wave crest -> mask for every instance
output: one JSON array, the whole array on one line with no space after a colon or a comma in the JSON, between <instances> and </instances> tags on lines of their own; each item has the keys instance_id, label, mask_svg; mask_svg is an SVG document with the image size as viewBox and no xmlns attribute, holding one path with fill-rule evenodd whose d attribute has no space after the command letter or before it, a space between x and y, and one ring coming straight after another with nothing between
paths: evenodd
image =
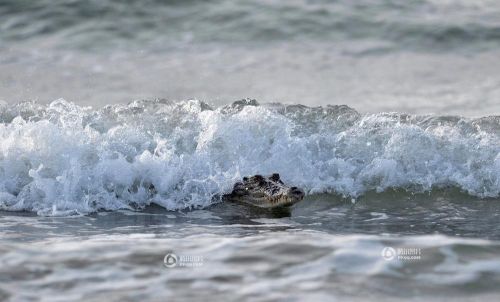
<instances>
[{"instance_id":1,"label":"wave crest","mask_svg":"<svg viewBox=\"0 0 500 302\"><path fill-rule=\"evenodd\" d=\"M457 187L471 195L482 197L498 197L500 193L500 117L495 116L473 119L451 116L417 116L395 113L363 115L346 106L308 107L301 105L267 104L259 105L256 101L244 100L215 109L200 101L173 102L164 100L136 101L126 105L110 105L97 110L61 100L57 100L46 106L33 103L0 106L0 209L34 211L42 215L88 213L101 209L140 208L152 202L169 209L209 206L213 196L229 191L233 183L244 175L278 172L286 182L302 187L309 193L330 192L356 197L370 190L383 191L389 188L402 188L414 192L425 191L435 187Z\"/></svg>"}]
</instances>

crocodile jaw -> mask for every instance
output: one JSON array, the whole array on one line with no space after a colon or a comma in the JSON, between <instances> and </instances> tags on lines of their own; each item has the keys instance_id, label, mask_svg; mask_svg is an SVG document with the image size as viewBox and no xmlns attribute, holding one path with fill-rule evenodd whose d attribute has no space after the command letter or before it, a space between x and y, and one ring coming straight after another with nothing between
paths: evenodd
<instances>
[{"instance_id":1,"label":"crocodile jaw","mask_svg":"<svg viewBox=\"0 0 500 302\"><path fill-rule=\"evenodd\" d=\"M283 195L276 195L278 196L266 197L258 197L246 196L242 197L230 198L234 201L245 203L250 205L259 207L264 208L287 207L291 206L298 202L304 198L299 198Z\"/></svg>"}]
</instances>

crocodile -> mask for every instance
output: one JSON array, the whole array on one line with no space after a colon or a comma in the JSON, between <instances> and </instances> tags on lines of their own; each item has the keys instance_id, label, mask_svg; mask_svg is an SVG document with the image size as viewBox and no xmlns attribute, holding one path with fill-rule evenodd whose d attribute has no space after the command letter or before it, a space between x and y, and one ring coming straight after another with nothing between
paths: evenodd
<instances>
[{"instance_id":1,"label":"crocodile","mask_svg":"<svg viewBox=\"0 0 500 302\"><path fill-rule=\"evenodd\" d=\"M288 187L282 182L278 173L275 173L267 177L260 175L256 175L249 177L243 177L243 181L235 183L231 193L223 195L223 200L233 202L243 203L257 207L270 209L275 208L288 207L300 201L304 198L304 191L297 187Z\"/></svg>"}]
</instances>

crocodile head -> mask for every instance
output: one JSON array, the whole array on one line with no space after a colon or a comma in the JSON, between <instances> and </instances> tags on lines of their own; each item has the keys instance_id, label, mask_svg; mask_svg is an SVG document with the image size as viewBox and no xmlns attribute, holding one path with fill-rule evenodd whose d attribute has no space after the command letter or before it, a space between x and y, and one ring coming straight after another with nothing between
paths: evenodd
<instances>
[{"instance_id":1,"label":"crocodile head","mask_svg":"<svg viewBox=\"0 0 500 302\"><path fill-rule=\"evenodd\" d=\"M249 177L244 177L242 182L238 182L235 184L232 193L225 196L230 200L233 201L246 203L255 206L265 208L288 207L302 200L304 196L304 191L296 187L287 187L280 179L279 174L275 173L268 177L257 175Z\"/></svg>"}]
</instances>

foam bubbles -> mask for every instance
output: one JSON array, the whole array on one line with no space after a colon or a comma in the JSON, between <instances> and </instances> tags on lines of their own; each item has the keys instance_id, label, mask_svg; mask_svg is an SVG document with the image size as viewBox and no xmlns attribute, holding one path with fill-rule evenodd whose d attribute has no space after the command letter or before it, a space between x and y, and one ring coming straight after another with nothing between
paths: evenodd
<instances>
[{"instance_id":1,"label":"foam bubbles","mask_svg":"<svg viewBox=\"0 0 500 302\"><path fill-rule=\"evenodd\" d=\"M97 110L58 100L46 106L33 103L0 106L0 208L6 210L28 210L43 215L66 215L70 213L87 213L102 209L140 208L153 202L169 209L204 207L216 201L213 197L229 191L233 183L245 175L280 173L285 182L304 188L307 193L332 192L355 198L369 190L383 191L389 188L401 188L413 191L423 191L438 187L452 186L479 197L497 197L500 193L500 122L497 116L472 120L458 117L411 116L402 114L384 113L363 116L345 105L310 108L300 105L269 104L260 106L255 102L243 101L214 110L200 101L169 102L163 100L134 102L127 105L113 105Z\"/></svg>"}]
</instances>

